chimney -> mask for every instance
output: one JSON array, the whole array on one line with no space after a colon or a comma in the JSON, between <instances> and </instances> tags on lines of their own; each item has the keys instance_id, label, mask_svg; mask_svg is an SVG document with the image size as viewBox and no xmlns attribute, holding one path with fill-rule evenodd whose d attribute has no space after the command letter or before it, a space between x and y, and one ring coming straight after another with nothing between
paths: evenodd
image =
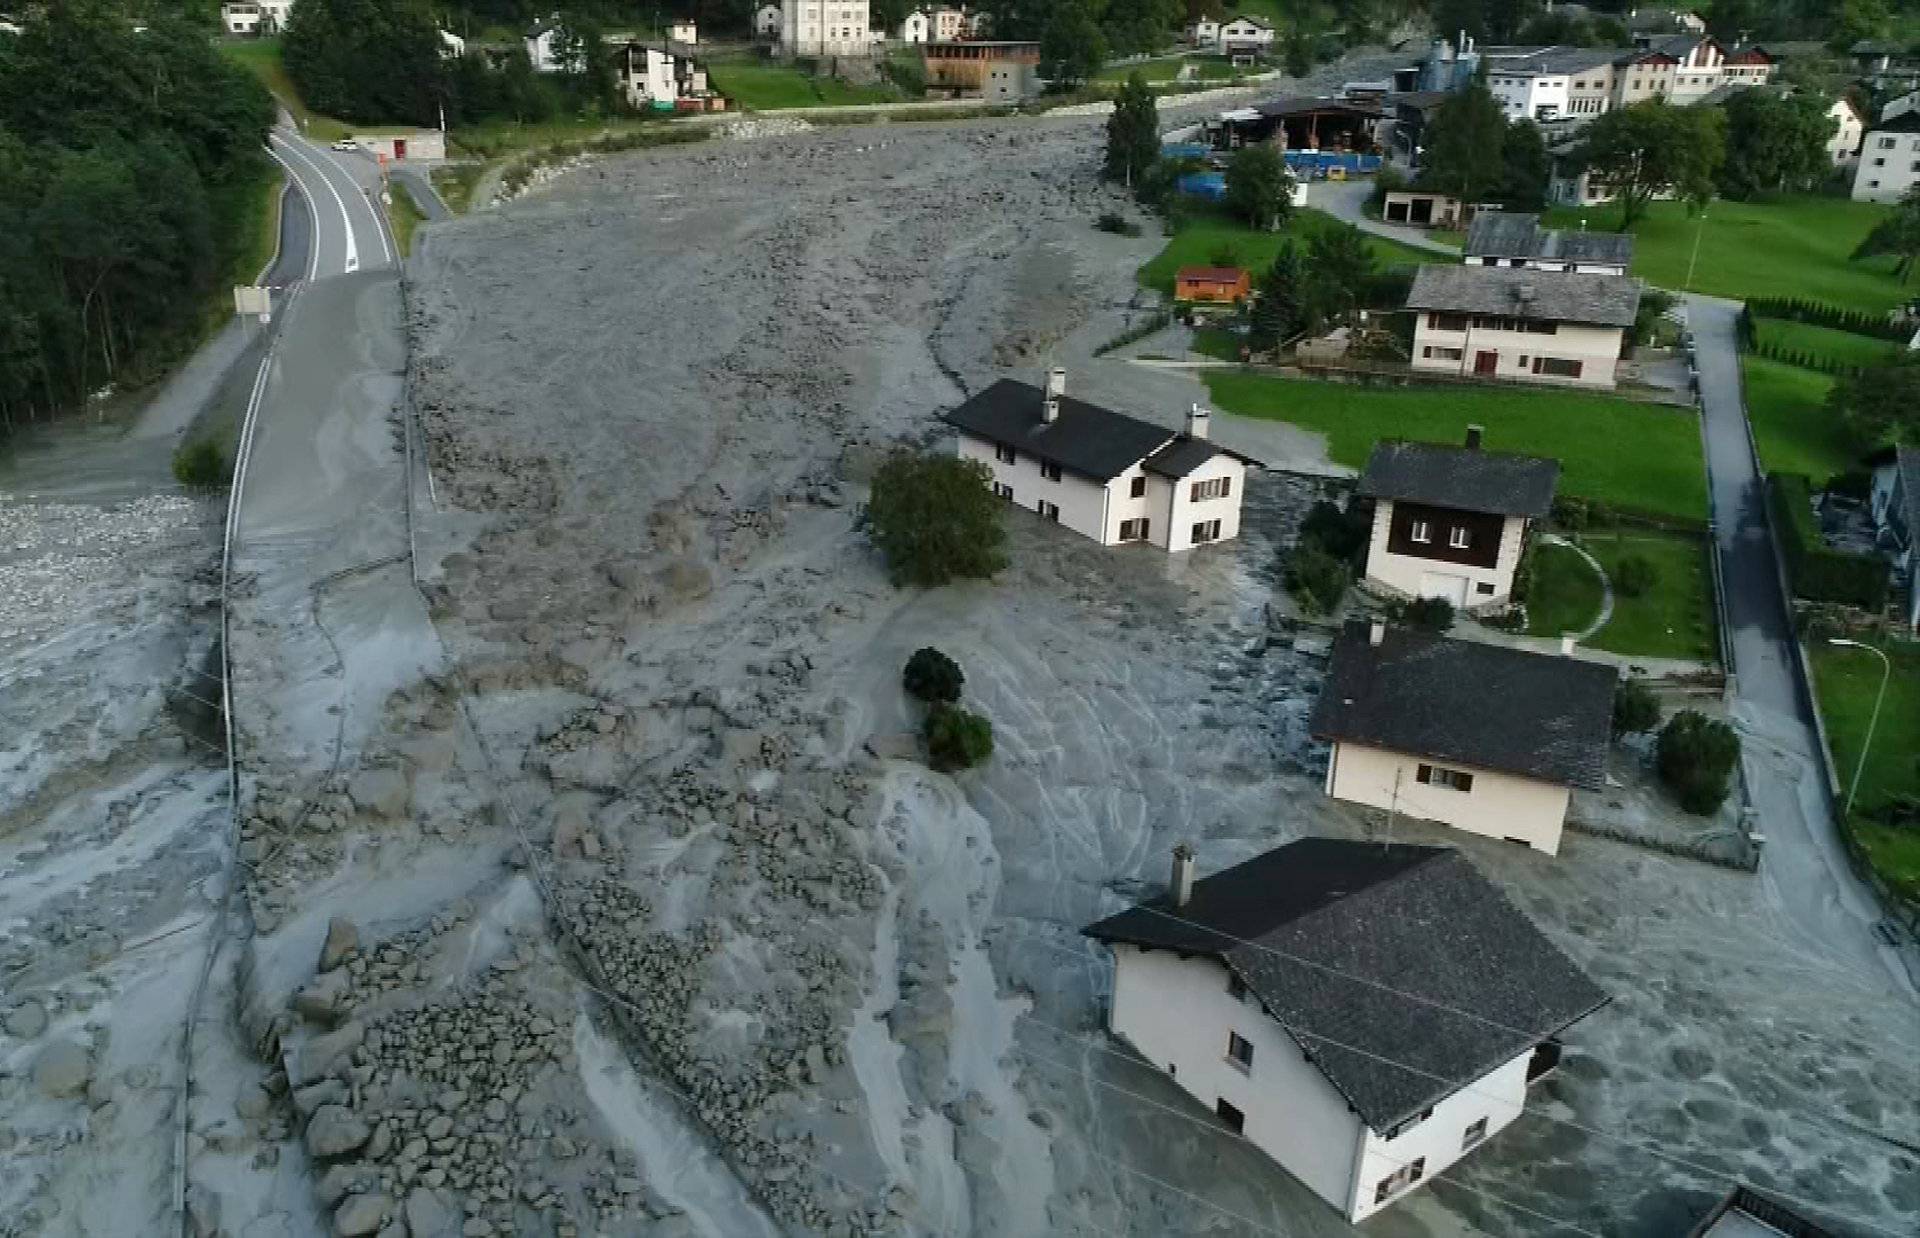
<instances>
[{"instance_id":1,"label":"chimney","mask_svg":"<svg viewBox=\"0 0 1920 1238\"><path fill-rule=\"evenodd\" d=\"M1195 869L1193 849L1189 844L1183 842L1174 846L1170 891L1171 901L1175 907L1183 907L1187 905L1191 897Z\"/></svg>"},{"instance_id":2,"label":"chimney","mask_svg":"<svg viewBox=\"0 0 1920 1238\"><path fill-rule=\"evenodd\" d=\"M1209 411L1197 403L1191 403L1186 422L1186 432L1190 438L1204 440L1208 439L1210 419Z\"/></svg>"},{"instance_id":3,"label":"chimney","mask_svg":"<svg viewBox=\"0 0 1920 1238\"><path fill-rule=\"evenodd\" d=\"M1369 632L1369 644L1373 647L1378 647L1382 645L1386 631L1386 624L1384 620L1376 619L1371 622Z\"/></svg>"},{"instance_id":4,"label":"chimney","mask_svg":"<svg viewBox=\"0 0 1920 1238\"><path fill-rule=\"evenodd\" d=\"M1470 451L1479 451L1482 445L1483 427L1477 424L1469 424L1466 429L1465 448Z\"/></svg>"},{"instance_id":5,"label":"chimney","mask_svg":"<svg viewBox=\"0 0 1920 1238\"><path fill-rule=\"evenodd\" d=\"M1043 419L1046 423L1052 423L1057 419L1060 399L1064 395L1066 380L1065 368L1055 367L1050 369L1046 377Z\"/></svg>"},{"instance_id":6,"label":"chimney","mask_svg":"<svg viewBox=\"0 0 1920 1238\"><path fill-rule=\"evenodd\" d=\"M1574 635L1562 635L1560 645L1560 651L1562 656L1571 656L1574 651L1577 639Z\"/></svg>"}]
</instances>

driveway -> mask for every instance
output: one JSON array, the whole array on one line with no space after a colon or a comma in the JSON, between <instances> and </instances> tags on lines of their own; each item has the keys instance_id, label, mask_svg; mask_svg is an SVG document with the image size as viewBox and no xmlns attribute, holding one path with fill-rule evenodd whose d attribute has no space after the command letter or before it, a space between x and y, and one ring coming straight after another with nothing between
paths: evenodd
<instances>
[{"instance_id":1,"label":"driveway","mask_svg":"<svg viewBox=\"0 0 1920 1238\"><path fill-rule=\"evenodd\" d=\"M1461 252L1458 247L1431 240L1423 229L1383 223L1367 217L1364 208L1373 191L1374 183L1370 178L1344 181L1314 181L1308 187L1307 204L1366 232L1413 248L1457 258Z\"/></svg>"},{"instance_id":2,"label":"driveway","mask_svg":"<svg viewBox=\"0 0 1920 1238\"><path fill-rule=\"evenodd\" d=\"M1794 636L1771 546L1763 487L1751 447L1740 377L1736 331L1737 303L1691 295L1685 301L1698 356L1711 501L1724 582L1728 636L1738 685L1734 713L1745 739L1747 772L1760 828L1767 839L1760 874L1785 916L1825 953L1893 975L1904 992L1913 995L1915 963L1911 955L1880 945L1870 928L1882 915L1874 895L1855 878L1837 832L1808 701L1795 670Z\"/></svg>"}]
</instances>

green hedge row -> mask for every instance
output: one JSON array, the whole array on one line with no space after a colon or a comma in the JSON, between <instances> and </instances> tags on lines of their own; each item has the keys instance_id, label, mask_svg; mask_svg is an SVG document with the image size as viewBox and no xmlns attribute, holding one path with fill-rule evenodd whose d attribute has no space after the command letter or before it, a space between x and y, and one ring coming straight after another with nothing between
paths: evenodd
<instances>
[{"instance_id":1,"label":"green hedge row","mask_svg":"<svg viewBox=\"0 0 1920 1238\"><path fill-rule=\"evenodd\" d=\"M1747 310L1754 316L1806 323L1869 337L1904 343L1909 332L1889 321L1887 317L1796 298L1757 298L1746 302Z\"/></svg>"},{"instance_id":2,"label":"green hedge row","mask_svg":"<svg viewBox=\"0 0 1920 1238\"><path fill-rule=\"evenodd\" d=\"M1890 567L1884 559L1874 556L1835 551L1823 545L1811 511L1811 484L1805 476L1790 474L1773 474L1768 477L1769 504L1781 543L1793 592L1804 600L1852 605L1877 613L1886 606L1890 586Z\"/></svg>"},{"instance_id":3,"label":"green hedge row","mask_svg":"<svg viewBox=\"0 0 1920 1238\"><path fill-rule=\"evenodd\" d=\"M1787 349L1765 342L1748 344L1747 349L1754 356L1837 376L1843 376L1860 373L1864 367L1844 364L1826 356L1798 349Z\"/></svg>"}]
</instances>

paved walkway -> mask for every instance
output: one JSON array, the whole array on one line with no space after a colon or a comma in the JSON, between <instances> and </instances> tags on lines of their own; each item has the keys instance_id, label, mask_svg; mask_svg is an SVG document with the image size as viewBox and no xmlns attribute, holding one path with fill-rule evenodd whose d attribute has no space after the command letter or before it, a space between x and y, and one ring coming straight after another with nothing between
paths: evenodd
<instances>
[{"instance_id":1,"label":"paved walkway","mask_svg":"<svg viewBox=\"0 0 1920 1238\"><path fill-rule=\"evenodd\" d=\"M1855 877L1837 833L1809 701L1797 677L1792 627L1770 540L1762 482L1751 445L1740 376L1736 329L1738 303L1691 295L1686 300L1688 321L1695 338L1703 404L1703 424L1717 552L1721 560L1729 641L1737 680L1734 714L1746 740L1745 764L1759 828L1767 836L1761 871L1782 911L1825 948L1848 958L1876 957L1912 997L1920 965L1911 955L1880 945L1870 930L1882 913L1872 893Z\"/></svg>"}]
</instances>

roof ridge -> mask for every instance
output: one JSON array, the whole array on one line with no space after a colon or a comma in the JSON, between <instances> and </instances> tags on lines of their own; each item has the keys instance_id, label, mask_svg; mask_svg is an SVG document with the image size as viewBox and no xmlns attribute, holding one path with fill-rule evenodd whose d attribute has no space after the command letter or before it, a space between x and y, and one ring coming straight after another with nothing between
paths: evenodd
<instances>
[{"instance_id":1,"label":"roof ridge","mask_svg":"<svg viewBox=\"0 0 1920 1238\"><path fill-rule=\"evenodd\" d=\"M1288 919L1270 926L1248 943L1235 943L1226 953L1243 948L1265 948L1267 938L1283 929L1302 925L1336 909L1352 909L1358 901L1379 896L1413 874L1423 872L1430 863L1448 856L1461 857L1458 848L1410 843L1396 843L1391 841L1338 839L1329 841L1349 842L1364 846L1424 852L1403 867L1387 872L1377 872L1354 890L1341 892L1339 896L1302 911Z\"/></svg>"}]
</instances>

